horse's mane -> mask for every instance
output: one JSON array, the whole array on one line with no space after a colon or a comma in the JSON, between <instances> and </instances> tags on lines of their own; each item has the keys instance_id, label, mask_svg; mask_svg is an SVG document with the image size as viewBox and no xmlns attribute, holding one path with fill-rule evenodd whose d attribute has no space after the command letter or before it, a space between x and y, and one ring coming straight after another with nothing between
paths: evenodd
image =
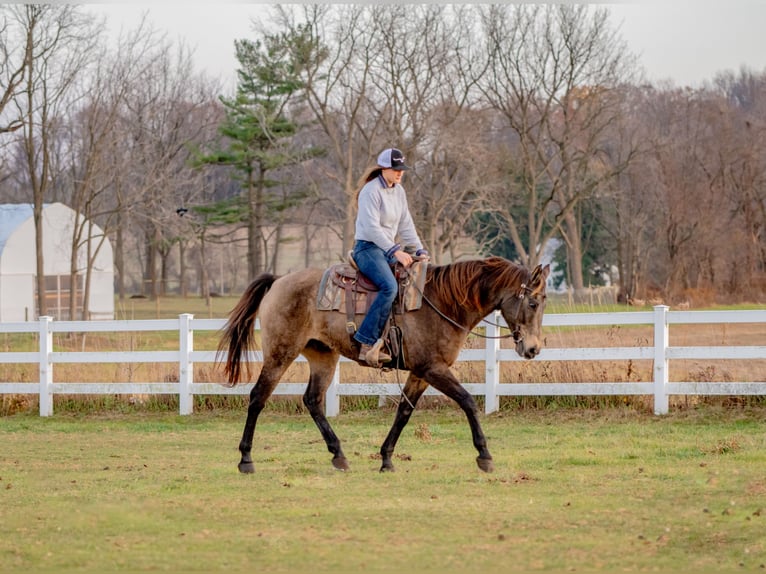
<instances>
[{"instance_id":1,"label":"horse's mane","mask_svg":"<svg viewBox=\"0 0 766 574\"><path fill-rule=\"evenodd\" d=\"M485 259L461 261L443 266L431 267L428 280L431 284L434 295L443 301L454 301L456 305L480 310L486 304L489 294L503 288L514 288L520 286L523 281L528 281L529 273L526 268L501 257L494 256Z\"/></svg>"}]
</instances>

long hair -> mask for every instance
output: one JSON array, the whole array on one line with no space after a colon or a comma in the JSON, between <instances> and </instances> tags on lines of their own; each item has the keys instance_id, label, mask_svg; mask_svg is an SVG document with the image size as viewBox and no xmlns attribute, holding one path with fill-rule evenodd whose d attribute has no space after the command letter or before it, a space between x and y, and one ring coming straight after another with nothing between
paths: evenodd
<instances>
[{"instance_id":1,"label":"long hair","mask_svg":"<svg viewBox=\"0 0 766 574\"><path fill-rule=\"evenodd\" d=\"M379 176L384 168L376 165L376 166L369 168L365 173L367 174L358 182L357 189L355 200L355 204L358 205L358 199L362 189L365 185L371 181Z\"/></svg>"}]
</instances>

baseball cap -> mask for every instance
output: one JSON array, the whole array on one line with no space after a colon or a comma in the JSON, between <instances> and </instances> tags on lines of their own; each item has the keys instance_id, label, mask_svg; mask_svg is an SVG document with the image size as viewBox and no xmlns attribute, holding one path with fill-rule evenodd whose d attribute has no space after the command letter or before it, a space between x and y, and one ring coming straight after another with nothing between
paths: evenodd
<instances>
[{"instance_id":1,"label":"baseball cap","mask_svg":"<svg viewBox=\"0 0 766 574\"><path fill-rule=\"evenodd\" d=\"M377 159L377 165L384 168L392 169L398 171L408 170L410 169L404 162L404 157L401 151L395 148L388 148L381 152Z\"/></svg>"}]
</instances>

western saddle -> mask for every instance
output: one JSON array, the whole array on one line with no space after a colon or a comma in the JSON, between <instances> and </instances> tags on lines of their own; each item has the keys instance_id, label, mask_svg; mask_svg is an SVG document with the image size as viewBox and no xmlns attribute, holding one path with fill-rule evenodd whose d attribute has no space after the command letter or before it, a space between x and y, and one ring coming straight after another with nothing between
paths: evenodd
<instances>
[{"instance_id":1,"label":"western saddle","mask_svg":"<svg viewBox=\"0 0 766 574\"><path fill-rule=\"evenodd\" d=\"M357 315L365 315L379 290L375 284L359 270L354 261L351 252L348 253L348 262L337 263L326 269L320 283L317 299L317 310L346 310L346 329L351 337L357 330ZM399 286L399 293L394 303L392 311L395 315L420 308L422 303L422 293L425 285L427 258L414 258L414 262L408 269L397 263L392 267ZM390 328L388 321L383 338Z\"/></svg>"}]
</instances>

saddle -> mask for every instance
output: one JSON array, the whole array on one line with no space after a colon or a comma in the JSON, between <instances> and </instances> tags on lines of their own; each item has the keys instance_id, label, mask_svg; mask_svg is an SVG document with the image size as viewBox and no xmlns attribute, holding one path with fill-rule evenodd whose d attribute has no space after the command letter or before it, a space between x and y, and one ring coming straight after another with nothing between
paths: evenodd
<instances>
[{"instance_id":1,"label":"saddle","mask_svg":"<svg viewBox=\"0 0 766 574\"><path fill-rule=\"evenodd\" d=\"M338 263L326 269L320 282L317 299L317 310L334 311L344 309L346 313L346 328L349 335L353 335L357 329L356 316L366 314L378 292L377 286L357 268L349 252L349 262ZM425 285L427 260L415 260L408 270L398 264L392 267L399 286L399 292L392 309L393 313L398 314L419 309L422 304L422 292Z\"/></svg>"}]
</instances>

